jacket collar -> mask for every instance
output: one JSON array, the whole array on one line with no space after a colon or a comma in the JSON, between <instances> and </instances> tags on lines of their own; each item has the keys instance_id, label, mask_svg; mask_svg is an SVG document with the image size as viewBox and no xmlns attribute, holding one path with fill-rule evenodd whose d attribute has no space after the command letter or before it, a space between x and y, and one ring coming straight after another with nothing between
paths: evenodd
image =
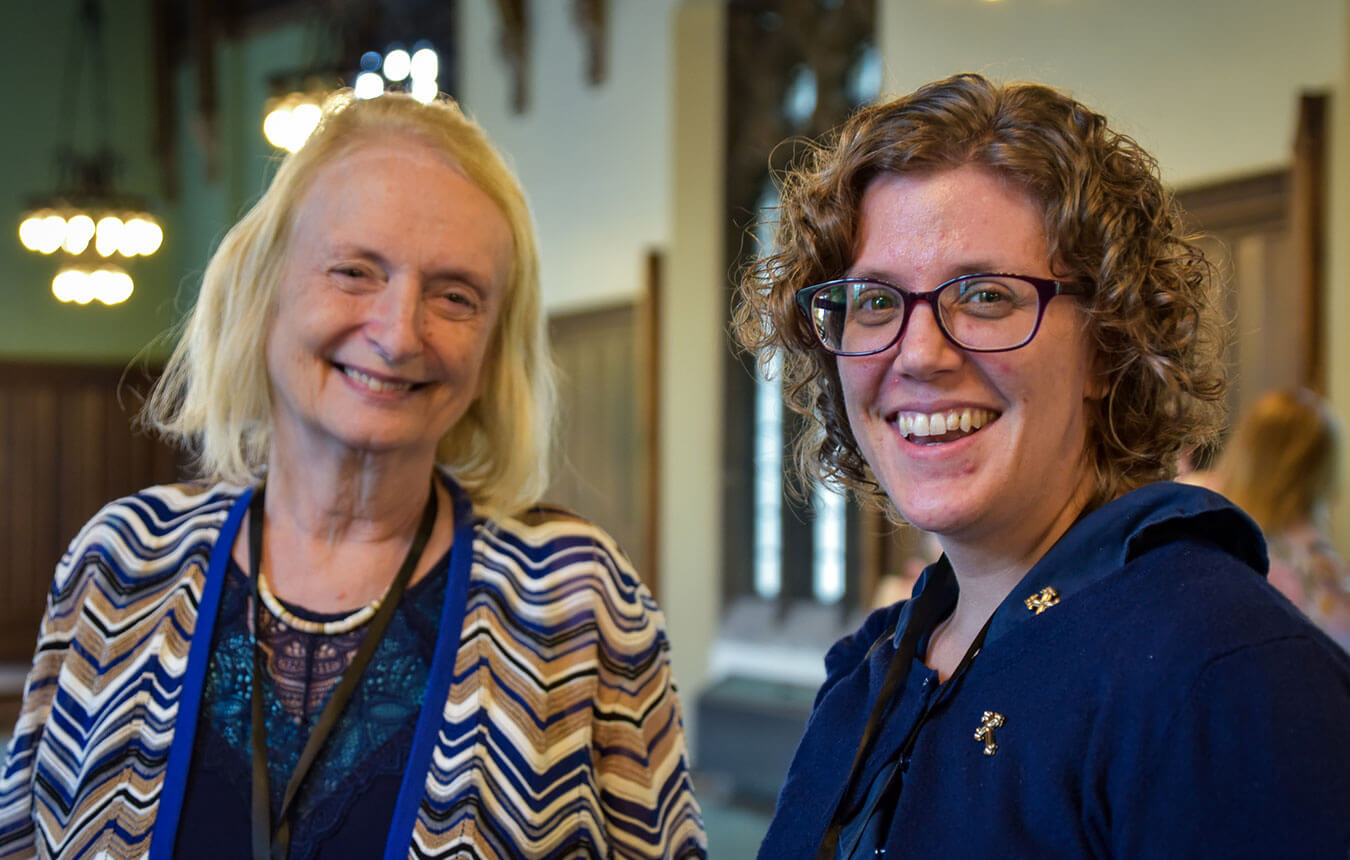
<instances>
[{"instance_id":1,"label":"jacket collar","mask_svg":"<svg viewBox=\"0 0 1350 860\"><path fill-rule=\"evenodd\" d=\"M1053 589L1055 599L1061 600L1114 572L1136 558L1180 535L1215 545L1264 576L1268 568L1266 545L1259 528L1248 516L1221 495L1202 488L1173 482L1159 482L1138 488L1081 517L1028 572L995 611L986 640L995 639L1036 612L1027 602ZM954 603L958 585L945 555L926 569L914 587L915 596L929 588L941 589L943 599ZM896 643L908 622L911 599L903 609L895 634Z\"/></svg>"}]
</instances>

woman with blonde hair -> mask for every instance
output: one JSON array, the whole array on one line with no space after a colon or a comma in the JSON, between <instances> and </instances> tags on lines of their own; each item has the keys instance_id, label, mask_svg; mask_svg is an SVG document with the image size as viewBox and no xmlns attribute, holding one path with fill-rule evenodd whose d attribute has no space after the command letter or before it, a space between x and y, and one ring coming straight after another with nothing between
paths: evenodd
<instances>
[{"instance_id":1,"label":"woman with blonde hair","mask_svg":"<svg viewBox=\"0 0 1350 860\"><path fill-rule=\"evenodd\" d=\"M1327 404L1316 393L1302 389L1272 391L1262 396L1238 424L1219 464L1218 475L1221 490L1255 520L1267 537L1271 566L1268 579L1345 648L1350 649L1350 570L1327 536L1328 507L1336 488L1341 446L1340 430Z\"/></svg>"},{"instance_id":2,"label":"woman with blonde hair","mask_svg":"<svg viewBox=\"0 0 1350 860\"><path fill-rule=\"evenodd\" d=\"M197 301L146 414L150 423L194 452L202 483L151 488L106 506L77 536L57 569L20 717L0 775L0 857L387 858L467 856L487 858L703 856L704 837L687 770L685 746L660 614L623 554L600 528L540 504L554 408L533 235L523 193L483 133L451 102L388 95L367 101L336 98L308 143L282 163L262 199L228 232L207 268Z\"/></svg>"}]
</instances>

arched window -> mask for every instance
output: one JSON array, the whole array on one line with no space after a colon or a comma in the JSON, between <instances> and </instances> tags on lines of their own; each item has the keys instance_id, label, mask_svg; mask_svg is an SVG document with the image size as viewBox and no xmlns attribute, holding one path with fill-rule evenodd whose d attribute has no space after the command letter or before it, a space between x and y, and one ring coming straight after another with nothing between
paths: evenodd
<instances>
[{"instance_id":1,"label":"arched window","mask_svg":"<svg viewBox=\"0 0 1350 860\"><path fill-rule=\"evenodd\" d=\"M740 273L753 256L770 248L778 196L773 176L795 158L803 141L821 136L878 95L881 82L881 60L875 45L875 1L867 0L729 0L728 9L727 195L729 271ZM839 494L821 489L803 503L792 500L784 474L796 420L782 405L781 380L774 367L758 367L750 356L732 355L726 369L725 595L730 601L745 595L778 602L783 609L800 602L838 605L847 613L862 601L864 559L877 555L861 545L862 513Z\"/></svg>"}]
</instances>

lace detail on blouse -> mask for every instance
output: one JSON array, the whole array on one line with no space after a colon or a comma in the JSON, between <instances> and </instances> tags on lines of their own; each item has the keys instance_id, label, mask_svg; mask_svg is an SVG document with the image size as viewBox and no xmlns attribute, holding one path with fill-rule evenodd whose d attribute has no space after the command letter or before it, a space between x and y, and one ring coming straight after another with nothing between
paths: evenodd
<instances>
[{"instance_id":1,"label":"lace detail on blouse","mask_svg":"<svg viewBox=\"0 0 1350 860\"><path fill-rule=\"evenodd\" d=\"M410 751L434 653L444 594L448 558L443 558L428 577L407 590L383 638L298 794L291 815L291 857L348 856L340 849L352 847L344 834L353 827L387 829ZM188 794L196 783L237 796L208 804L188 803L178 841L179 856L191 846L192 809L239 808L237 826L247 840L252 766L250 707L251 686L250 593L247 575L231 561L226 577L206 675ZM263 694L268 746L269 784L274 817L315 722L370 626L335 635L303 633L288 626L262 609L259 643L265 658ZM285 603L288 611L306 620L331 621L343 616L318 614ZM359 819L349 815L360 800Z\"/></svg>"}]
</instances>

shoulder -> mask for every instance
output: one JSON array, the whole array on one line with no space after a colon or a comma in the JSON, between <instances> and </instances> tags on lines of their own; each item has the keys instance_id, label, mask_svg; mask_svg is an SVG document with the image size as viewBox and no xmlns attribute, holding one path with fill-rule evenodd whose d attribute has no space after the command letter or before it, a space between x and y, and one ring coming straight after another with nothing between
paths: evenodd
<instances>
[{"instance_id":1,"label":"shoulder","mask_svg":"<svg viewBox=\"0 0 1350 860\"><path fill-rule=\"evenodd\" d=\"M488 549L504 554L502 560L526 566L540 574L571 568L599 566L611 570L616 577L636 579L631 563L612 537L597 525L569 510L555 506L537 505L514 516L480 517L478 521L478 539Z\"/></svg>"},{"instance_id":2,"label":"shoulder","mask_svg":"<svg viewBox=\"0 0 1350 860\"><path fill-rule=\"evenodd\" d=\"M842 679L867 663L876 650L889 648L899 620L908 601L901 601L892 605L872 611L857 630L835 642L825 654L826 679L817 693L817 703Z\"/></svg>"},{"instance_id":3,"label":"shoulder","mask_svg":"<svg viewBox=\"0 0 1350 860\"><path fill-rule=\"evenodd\" d=\"M1296 676L1340 677L1342 684L1350 683L1350 658L1253 567L1207 541L1178 540L1158 546L1132 560L1091 593L1084 592L1085 604L1074 625L1082 638L1100 643L1088 650L1100 653L1097 665L1125 687L1133 680L1159 703L1171 696L1158 697L1157 677L1169 677L1169 689L1179 695L1218 669L1228 676L1245 675L1253 696L1259 690L1289 682ZM1273 671L1271 657L1286 660L1286 669Z\"/></svg>"},{"instance_id":4,"label":"shoulder","mask_svg":"<svg viewBox=\"0 0 1350 860\"><path fill-rule=\"evenodd\" d=\"M208 553L231 507L245 488L227 484L206 485L185 483L150 487L106 504L82 528L72 541L59 566L56 585L59 589L83 568L93 563L117 576L135 577L137 573L176 569L187 556L204 551Z\"/></svg>"},{"instance_id":5,"label":"shoulder","mask_svg":"<svg viewBox=\"0 0 1350 860\"><path fill-rule=\"evenodd\" d=\"M475 535L474 578L480 587L499 587L512 601L536 606L536 612L554 613L579 609L589 616L599 612L626 625L648 625L654 615L659 619L655 602L624 552L605 530L568 509L539 504L514 516L479 517Z\"/></svg>"}]
</instances>

